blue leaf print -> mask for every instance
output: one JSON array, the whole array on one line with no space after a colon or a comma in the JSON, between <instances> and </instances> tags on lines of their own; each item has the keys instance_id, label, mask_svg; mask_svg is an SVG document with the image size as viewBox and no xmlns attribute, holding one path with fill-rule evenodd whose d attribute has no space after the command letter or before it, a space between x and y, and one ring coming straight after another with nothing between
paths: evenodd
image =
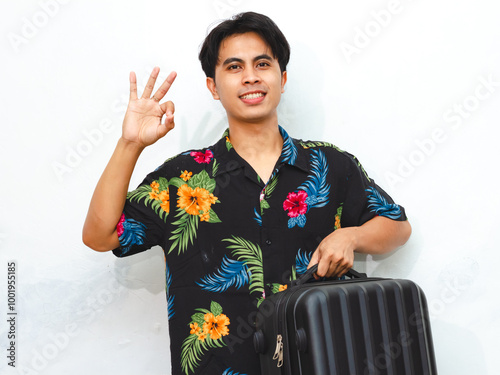
<instances>
[{"instance_id":1,"label":"blue leaf print","mask_svg":"<svg viewBox=\"0 0 500 375\"><path fill-rule=\"evenodd\" d=\"M282 127L280 125L279 129L281 136L282 134L283 140L283 145L281 157L282 157L281 161L287 163L291 164L289 165L294 165L298 154L298 151L292 139Z\"/></svg>"},{"instance_id":2,"label":"blue leaf print","mask_svg":"<svg viewBox=\"0 0 500 375\"><path fill-rule=\"evenodd\" d=\"M215 272L213 274L207 275L198 282L197 283L204 290L212 292L224 292L233 285L238 289L244 285L249 284L249 274L248 269L244 262L233 260L224 255L220 268Z\"/></svg>"},{"instance_id":3,"label":"blue leaf print","mask_svg":"<svg viewBox=\"0 0 500 375\"><path fill-rule=\"evenodd\" d=\"M221 374L224 375L246 375L246 374L235 372L230 368L228 368Z\"/></svg>"},{"instance_id":4,"label":"blue leaf print","mask_svg":"<svg viewBox=\"0 0 500 375\"><path fill-rule=\"evenodd\" d=\"M298 189L306 191L308 195L305 203L308 205L308 209L315 207L324 207L329 201L329 197L330 185L326 183L326 180L329 168L325 155L321 150L311 150L312 155L311 160L311 170L312 174L308 176L308 178Z\"/></svg>"},{"instance_id":5,"label":"blue leaf print","mask_svg":"<svg viewBox=\"0 0 500 375\"><path fill-rule=\"evenodd\" d=\"M298 275L304 274L307 270L307 267L310 262L312 256L312 252L306 253L305 251L303 252L302 253L300 248L296 256L296 271Z\"/></svg>"},{"instance_id":6,"label":"blue leaf print","mask_svg":"<svg viewBox=\"0 0 500 375\"><path fill-rule=\"evenodd\" d=\"M388 203L386 199L382 196L378 190L373 187L369 187L369 188L365 190L369 193L368 198L369 208L371 208L371 211L376 213L377 215L386 217L392 219L397 219L401 217L401 208L396 204L392 204Z\"/></svg>"},{"instance_id":7,"label":"blue leaf print","mask_svg":"<svg viewBox=\"0 0 500 375\"><path fill-rule=\"evenodd\" d=\"M168 319L169 319L175 314L174 307L174 302L175 296L170 294L170 288L172 280L172 275L169 268L167 263L165 263L166 271L166 293L167 297L168 315Z\"/></svg>"},{"instance_id":8,"label":"blue leaf print","mask_svg":"<svg viewBox=\"0 0 500 375\"><path fill-rule=\"evenodd\" d=\"M297 225L302 228L305 226L306 222L306 216L304 215L299 215L296 217L291 217L288 221L288 228L292 228L296 226Z\"/></svg>"},{"instance_id":9,"label":"blue leaf print","mask_svg":"<svg viewBox=\"0 0 500 375\"><path fill-rule=\"evenodd\" d=\"M122 248L122 254L127 253L134 244L141 245L144 243L146 226L144 224L137 221L133 219L124 219L126 220L122 223L123 227L123 233L119 237L120 244Z\"/></svg>"},{"instance_id":10,"label":"blue leaf print","mask_svg":"<svg viewBox=\"0 0 500 375\"><path fill-rule=\"evenodd\" d=\"M254 213L255 215L254 220L257 222L259 226L262 226L262 219L261 215L257 212L256 208L254 208Z\"/></svg>"}]
</instances>

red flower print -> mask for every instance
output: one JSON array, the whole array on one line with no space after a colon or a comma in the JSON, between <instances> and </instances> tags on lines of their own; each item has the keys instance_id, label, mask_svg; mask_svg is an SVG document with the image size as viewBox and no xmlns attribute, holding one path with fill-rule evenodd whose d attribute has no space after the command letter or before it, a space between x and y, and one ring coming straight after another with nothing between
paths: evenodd
<instances>
[{"instance_id":1,"label":"red flower print","mask_svg":"<svg viewBox=\"0 0 500 375\"><path fill-rule=\"evenodd\" d=\"M196 162L201 164L202 163L210 163L213 157L213 154L211 150L207 149L204 153L200 151L194 151L189 154L192 156L193 156Z\"/></svg>"},{"instance_id":2,"label":"red flower print","mask_svg":"<svg viewBox=\"0 0 500 375\"><path fill-rule=\"evenodd\" d=\"M122 214L119 221L117 225L117 232L119 238L123 233L124 231L123 224L125 221L125 216L122 212Z\"/></svg>"},{"instance_id":3,"label":"red flower print","mask_svg":"<svg viewBox=\"0 0 500 375\"><path fill-rule=\"evenodd\" d=\"M288 211L288 216L292 218L301 215L305 214L307 211L307 205L305 202L308 196L307 192L300 189L297 193L293 192L289 193L286 200L283 203L283 207L285 211Z\"/></svg>"}]
</instances>

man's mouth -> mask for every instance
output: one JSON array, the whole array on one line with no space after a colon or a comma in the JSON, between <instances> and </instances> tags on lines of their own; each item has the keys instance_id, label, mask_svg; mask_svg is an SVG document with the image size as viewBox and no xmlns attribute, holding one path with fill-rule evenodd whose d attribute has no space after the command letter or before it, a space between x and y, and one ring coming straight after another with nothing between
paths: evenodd
<instances>
[{"instance_id":1,"label":"man's mouth","mask_svg":"<svg viewBox=\"0 0 500 375\"><path fill-rule=\"evenodd\" d=\"M255 93L251 93L240 96L241 99L257 99L257 98L265 96L265 93L261 92L253 92Z\"/></svg>"}]
</instances>

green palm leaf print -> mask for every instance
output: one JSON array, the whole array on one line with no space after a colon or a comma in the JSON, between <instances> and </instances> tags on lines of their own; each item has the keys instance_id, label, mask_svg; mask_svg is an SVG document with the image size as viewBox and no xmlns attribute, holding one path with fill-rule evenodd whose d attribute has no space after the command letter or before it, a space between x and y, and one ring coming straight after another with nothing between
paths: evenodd
<instances>
[{"instance_id":1,"label":"green palm leaf print","mask_svg":"<svg viewBox=\"0 0 500 375\"><path fill-rule=\"evenodd\" d=\"M261 294L264 290L264 282L263 267L262 252L259 246L252 243L242 238L233 236L233 238L222 240L233 244L228 246L228 249L232 249L232 255L237 257L237 260L243 262L247 265L250 275L250 284L249 289L250 293L257 292Z\"/></svg>"}]
</instances>

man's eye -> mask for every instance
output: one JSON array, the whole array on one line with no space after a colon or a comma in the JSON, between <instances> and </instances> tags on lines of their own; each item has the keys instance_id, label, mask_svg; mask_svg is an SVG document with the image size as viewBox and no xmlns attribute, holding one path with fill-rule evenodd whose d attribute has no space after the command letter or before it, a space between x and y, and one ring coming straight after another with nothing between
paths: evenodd
<instances>
[{"instance_id":1,"label":"man's eye","mask_svg":"<svg viewBox=\"0 0 500 375\"><path fill-rule=\"evenodd\" d=\"M262 67L267 67L271 65L267 62L261 62L257 64L259 65L257 66Z\"/></svg>"},{"instance_id":2,"label":"man's eye","mask_svg":"<svg viewBox=\"0 0 500 375\"><path fill-rule=\"evenodd\" d=\"M228 70L234 70L239 68L239 65L230 65L229 67L228 65Z\"/></svg>"}]
</instances>

